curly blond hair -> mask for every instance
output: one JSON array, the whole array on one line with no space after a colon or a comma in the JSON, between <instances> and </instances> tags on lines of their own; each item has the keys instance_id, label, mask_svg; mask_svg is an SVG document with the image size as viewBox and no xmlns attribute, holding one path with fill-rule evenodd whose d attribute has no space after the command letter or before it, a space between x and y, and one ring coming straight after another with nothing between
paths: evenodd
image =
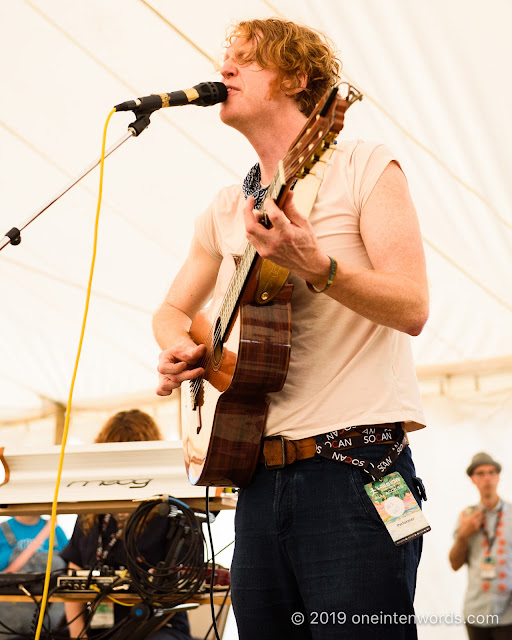
<instances>
[{"instance_id":1,"label":"curly blond hair","mask_svg":"<svg viewBox=\"0 0 512 640\"><path fill-rule=\"evenodd\" d=\"M293 95L302 113L309 116L325 92L338 83L342 65L340 60L336 57L332 42L322 33L309 27L276 18L241 21L229 28L226 42L227 46L232 46L237 38L250 44L249 50L244 47L244 52L235 52L237 62L242 64L254 61L262 68L278 70L277 86L271 87L271 91L282 90L286 93L302 87L304 77L307 83L301 91Z\"/></svg>"}]
</instances>

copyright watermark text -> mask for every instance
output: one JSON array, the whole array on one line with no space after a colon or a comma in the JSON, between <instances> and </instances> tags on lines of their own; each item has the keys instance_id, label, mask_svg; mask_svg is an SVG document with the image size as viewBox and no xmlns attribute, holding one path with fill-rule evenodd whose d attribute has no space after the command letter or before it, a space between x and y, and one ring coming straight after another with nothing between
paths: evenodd
<instances>
[{"instance_id":1,"label":"copyright watermark text","mask_svg":"<svg viewBox=\"0 0 512 640\"><path fill-rule=\"evenodd\" d=\"M407 624L424 625L451 625L472 624L495 626L499 624L499 615L470 615L466 618L458 614L453 613L425 615L419 614L380 613L366 614L348 614L342 611L321 612L313 611L307 614L298 611L291 614L291 622L296 626L300 626L306 623L310 625L342 625L346 624L359 625L388 625L392 624L401 625Z\"/></svg>"}]
</instances>

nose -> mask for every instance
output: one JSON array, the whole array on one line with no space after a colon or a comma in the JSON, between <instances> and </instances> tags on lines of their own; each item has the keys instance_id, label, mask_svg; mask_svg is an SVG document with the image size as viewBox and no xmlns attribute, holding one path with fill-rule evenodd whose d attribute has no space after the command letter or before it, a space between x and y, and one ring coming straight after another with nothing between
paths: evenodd
<instances>
[{"instance_id":1,"label":"nose","mask_svg":"<svg viewBox=\"0 0 512 640\"><path fill-rule=\"evenodd\" d=\"M224 79L229 78L237 74L237 68L233 61L231 57L226 57L220 69L220 74Z\"/></svg>"}]
</instances>

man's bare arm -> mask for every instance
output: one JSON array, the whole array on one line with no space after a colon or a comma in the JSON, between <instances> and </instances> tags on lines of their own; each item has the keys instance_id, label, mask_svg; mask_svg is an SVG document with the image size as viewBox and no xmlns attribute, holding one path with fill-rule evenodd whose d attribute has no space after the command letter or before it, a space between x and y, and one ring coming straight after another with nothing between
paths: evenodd
<instances>
[{"instance_id":1,"label":"man's bare arm","mask_svg":"<svg viewBox=\"0 0 512 640\"><path fill-rule=\"evenodd\" d=\"M184 380L196 378L204 372L201 368L191 368L205 353L204 345L195 345L188 332L193 318L206 303L212 294L219 268L220 263L207 252L194 237L187 259L172 284L163 303L154 315L153 322L153 329L156 340L163 350L160 355L158 367L159 377L158 395L169 395L173 389L178 388Z\"/></svg>"},{"instance_id":2,"label":"man's bare arm","mask_svg":"<svg viewBox=\"0 0 512 640\"><path fill-rule=\"evenodd\" d=\"M360 223L361 235L373 267L368 269L351 265L334 256L338 261L338 270L333 284L325 293L357 313L377 323L414 335L420 334L428 316L428 289L424 254L418 220L409 192L406 179L398 165L392 161L383 172L362 210ZM289 269L319 289L324 288L330 272L330 258L320 249L309 221L299 214L290 197L281 212L273 202L264 205L274 228L268 230L254 220L250 202L244 211L248 237L260 254Z\"/></svg>"}]
</instances>

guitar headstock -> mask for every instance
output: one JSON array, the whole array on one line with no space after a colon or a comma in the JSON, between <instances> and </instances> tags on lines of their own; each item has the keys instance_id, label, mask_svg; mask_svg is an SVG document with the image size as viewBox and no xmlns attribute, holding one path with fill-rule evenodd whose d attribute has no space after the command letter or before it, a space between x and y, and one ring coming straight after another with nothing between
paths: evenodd
<instances>
[{"instance_id":1,"label":"guitar headstock","mask_svg":"<svg viewBox=\"0 0 512 640\"><path fill-rule=\"evenodd\" d=\"M319 102L301 131L296 138L282 162L280 181L288 186L294 180L307 174L318 160L325 149L329 148L343 127L345 112L355 102L362 99L362 94L349 84L344 83L340 86L345 89L345 97L340 97L338 86L328 91Z\"/></svg>"}]
</instances>

